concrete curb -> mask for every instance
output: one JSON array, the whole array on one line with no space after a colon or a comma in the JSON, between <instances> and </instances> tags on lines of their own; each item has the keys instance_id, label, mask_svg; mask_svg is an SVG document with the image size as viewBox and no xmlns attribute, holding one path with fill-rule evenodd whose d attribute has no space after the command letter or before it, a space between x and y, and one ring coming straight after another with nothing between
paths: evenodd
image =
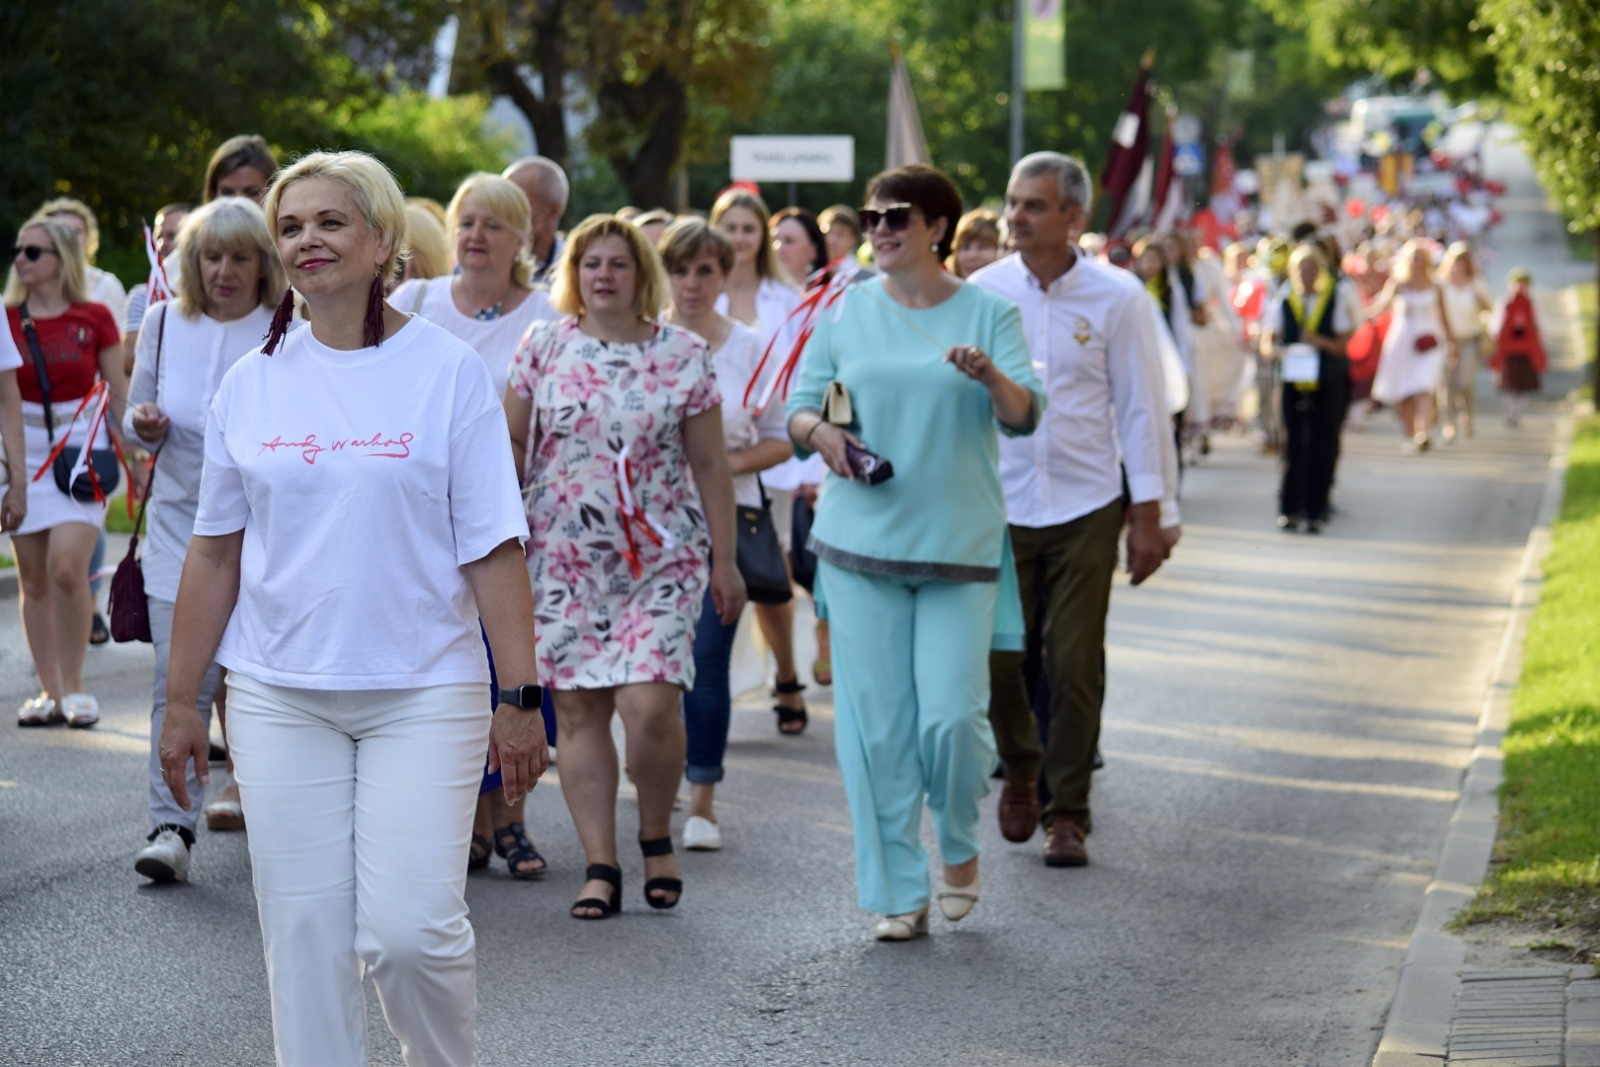
<instances>
[{"instance_id":1,"label":"concrete curb","mask_svg":"<svg viewBox=\"0 0 1600 1067\"><path fill-rule=\"evenodd\" d=\"M1593 409L1587 403L1560 418L1536 518L1525 545L1507 619L1478 722L1476 742L1459 797L1401 969L1396 991L1372 1067L1437 1067L1446 1057L1455 1002L1459 993L1466 950L1465 943L1445 932L1445 923L1473 897L1488 868L1498 824L1498 789L1502 780L1503 758L1500 748L1509 720L1512 694L1520 676L1523 640L1542 589L1541 564L1550 547L1551 527L1561 505L1571 443L1577 419Z\"/></svg>"}]
</instances>

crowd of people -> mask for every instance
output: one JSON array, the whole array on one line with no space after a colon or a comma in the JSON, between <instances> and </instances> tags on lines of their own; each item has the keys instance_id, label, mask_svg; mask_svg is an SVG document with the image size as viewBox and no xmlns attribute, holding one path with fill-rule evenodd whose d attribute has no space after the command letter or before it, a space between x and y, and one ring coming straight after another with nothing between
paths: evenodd
<instances>
[{"instance_id":1,"label":"crowd of people","mask_svg":"<svg viewBox=\"0 0 1600 1067\"><path fill-rule=\"evenodd\" d=\"M1243 410L1254 379L1265 434L1282 425L1281 525L1316 530L1328 517L1340 429L1359 390L1359 331L1381 315L1370 397L1399 409L1409 448L1425 449L1441 382L1450 425L1472 433L1471 361L1487 358L1514 392L1536 386L1543 359L1525 279L1481 330L1488 302L1468 248L1406 243L1383 279L1317 234L1215 251L1184 232L1110 243L1086 233L1093 187L1081 162L1051 151L1025 156L1012 171L1001 210L964 210L959 188L937 168L911 164L873 177L861 207L770 211L755 188L730 186L705 215L626 209L561 228L569 187L560 166L537 156L463 180L448 205L405 196L382 163L359 152L313 153L281 169L263 140L242 136L217 150L198 206L171 203L155 214L150 281L125 296L112 276L93 272L95 217L77 201L49 201L18 230L5 297L11 327L0 350L0 421L8 478L0 519L16 547L23 621L42 691L20 709L20 725L93 727L99 708L82 683L86 649L96 627L93 559L122 463L147 530L119 569L109 626L154 644L148 837L133 867L152 882L188 881L196 828L248 829L280 1063L365 1063L360 961L372 974L408 1063L471 1063L474 936L464 898L466 876L498 855L519 880L548 875L523 810L558 741L562 791L586 865L571 917L604 921L625 906L615 812L623 772L636 788L646 905L671 910L686 898L670 823L682 780L691 788L681 846L711 852L723 846L715 803L731 725L730 656L747 600L772 657L775 729L793 737L809 727L794 639L796 594L811 596L819 622L812 681L833 687L835 745L854 827L858 899L882 942L925 936L931 907L958 922L980 902L978 808L999 765L1001 834L1022 843L1043 829L1042 861L1053 868L1087 865L1111 588L1120 558L1136 586L1156 572L1180 541L1179 462ZM918 831L924 804L933 812L941 866L934 878ZM213 760L228 764L221 797L205 804ZM625 769L610 732L616 715L627 739ZM222 717L223 751L210 744L212 714Z\"/></svg>"}]
</instances>

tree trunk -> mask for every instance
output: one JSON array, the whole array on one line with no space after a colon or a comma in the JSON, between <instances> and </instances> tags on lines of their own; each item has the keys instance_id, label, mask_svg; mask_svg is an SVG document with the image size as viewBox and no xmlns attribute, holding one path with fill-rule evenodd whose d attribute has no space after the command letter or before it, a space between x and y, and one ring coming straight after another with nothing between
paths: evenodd
<instances>
[{"instance_id":1,"label":"tree trunk","mask_svg":"<svg viewBox=\"0 0 1600 1067\"><path fill-rule=\"evenodd\" d=\"M503 58L489 65L485 72L491 88L499 94L508 96L532 125L538 153L569 171L569 143L565 124L564 89L568 66L568 43L564 27L564 0L547 0L534 6L537 13L528 27L532 64L542 80L542 96L534 93L522 76L516 58Z\"/></svg>"},{"instance_id":2,"label":"tree trunk","mask_svg":"<svg viewBox=\"0 0 1600 1067\"><path fill-rule=\"evenodd\" d=\"M645 209L673 207L672 180L682 149L683 132L688 118L687 89L680 77L665 68L657 67L642 85L634 86L618 81L609 82L601 88L598 99L601 110L620 112L636 123L650 122L646 138L631 158L624 152L611 153L610 162L627 189L630 203Z\"/></svg>"}]
</instances>

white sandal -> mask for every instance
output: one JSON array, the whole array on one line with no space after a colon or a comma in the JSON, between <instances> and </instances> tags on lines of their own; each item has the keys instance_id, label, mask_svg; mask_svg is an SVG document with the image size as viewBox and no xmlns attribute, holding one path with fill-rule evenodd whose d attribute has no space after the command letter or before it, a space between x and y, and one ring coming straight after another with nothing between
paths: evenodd
<instances>
[{"instance_id":1,"label":"white sandal","mask_svg":"<svg viewBox=\"0 0 1600 1067\"><path fill-rule=\"evenodd\" d=\"M966 916L979 900L979 880L977 874L968 886L957 887L951 886L941 878L935 892L935 896L946 919L953 922L958 921Z\"/></svg>"},{"instance_id":2,"label":"white sandal","mask_svg":"<svg viewBox=\"0 0 1600 1067\"><path fill-rule=\"evenodd\" d=\"M33 727L49 725L61 722L64 718L55 701L41 694L24 702L18 712L18 725L22 727Z\"/></svg>"},{"instance_id":3,"label":"white sandal","mask_svg":"<svg viewBox=\"0 0 1600 1067\"><path fill-rule=\"evenodd\" d=\"M98 703L93 696L81 693L64 695L61 702L61 710L71 728L82 729L93 727L100 719Z\"/></svg>"},{"instance_id":4,"label":"white sandal","mask_svg":"<svg viewBox=\"0 0 1600 1067\"><path fill-rule=\"evenodd\" d=\"M240 831L246 828L241 804L237 801L219 800L206 805L204 811L208 831L217 832Z\"/></svg>"},{"instance_id":5,"label":"white sandal","mask_svg":"<svg viewBox=\"0 0 1600 1067\"><path fill-rule=\"evenodd\" d=\"M913 913L886 916L874 925L874 937L880 941L908 941L928 934L928 907L926 906Z\"/></svg>"}]
</instances>

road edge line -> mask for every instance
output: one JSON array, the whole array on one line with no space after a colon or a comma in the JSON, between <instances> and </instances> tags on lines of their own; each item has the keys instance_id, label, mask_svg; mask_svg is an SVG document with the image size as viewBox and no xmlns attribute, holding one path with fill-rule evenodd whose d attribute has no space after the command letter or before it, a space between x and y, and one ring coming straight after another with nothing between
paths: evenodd
<instances>
[{"instance_id":1,"label":"road edge line","mask_svg":"<svg viewBox=\"0 0 1600 1067\"><path fill-rule=\"evenodd\" d=\"M1592 405L1570 403L1559 419L1534 524L1525 543L1505 623L1479 717L1474 750L1405 957L1372 1067L1436 1067L1445 1060L1466 944L1444 930L1452 915L1473 898L1487 871L1498 828L1498 790L1503 778L1503 757L1500 747L1509 722L1512 695L1520 677L1523 641L1542 590L1542 564L1551 544L1551 527L1561 506L1573 435L1578 419L1593 411Z\"/></svg>"}]
</instances>

